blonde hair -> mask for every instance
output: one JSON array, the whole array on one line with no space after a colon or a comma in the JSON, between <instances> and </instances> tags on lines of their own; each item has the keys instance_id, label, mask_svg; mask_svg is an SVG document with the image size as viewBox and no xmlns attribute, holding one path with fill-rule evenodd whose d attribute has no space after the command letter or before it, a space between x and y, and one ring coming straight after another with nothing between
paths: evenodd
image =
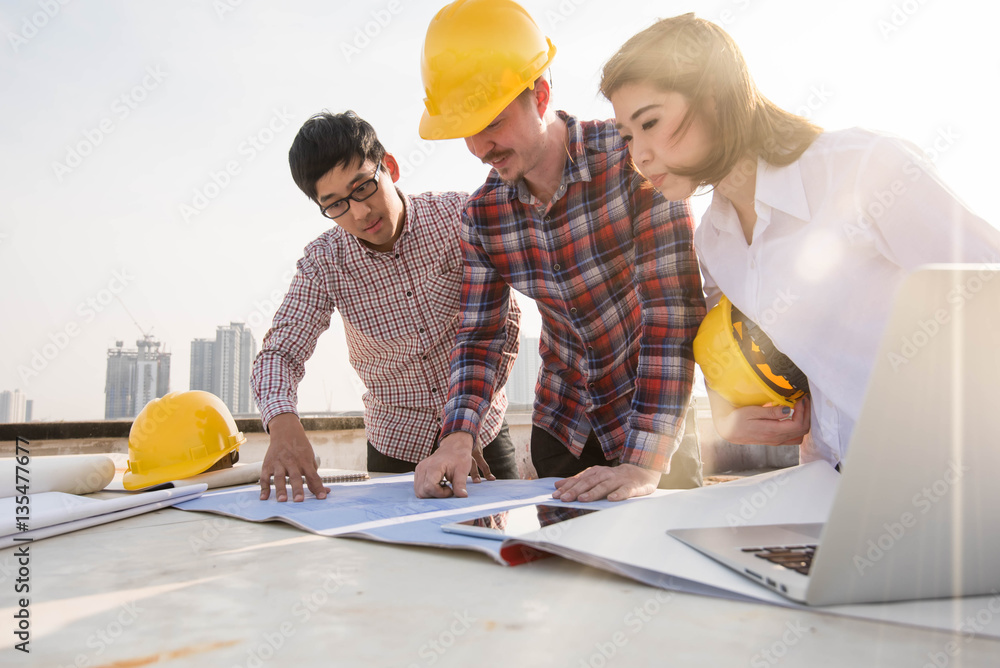
<instances>
[{"instance_id":1,"label":"blonde hair","mask_svg":"<svg viewBox=\"0 0 1000 668\"><path fill-rule=\"evenodd\" d=\"M715 107L714 117L706 116L715 135L714 146L704 164L677 173L702 183L717 184L746 156L753 155L780 166L795 162L823 130L806 119L781 109L761 94L752 80L741 52L730 36L719 26L689 14L661 20L629 39L604 66L600 86L601 93L608 98L622 86L634 83L645 83L664 91L674 91L683 94L689 102L689 108L677 132L684 133L698 113L706 113L710 98Z\"/></svg>"}]
</instances>

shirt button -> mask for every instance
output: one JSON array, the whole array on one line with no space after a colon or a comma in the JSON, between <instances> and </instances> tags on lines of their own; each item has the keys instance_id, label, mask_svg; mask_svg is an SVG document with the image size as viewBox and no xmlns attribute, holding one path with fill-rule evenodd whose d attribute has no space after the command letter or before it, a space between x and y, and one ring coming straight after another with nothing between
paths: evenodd
<instances>
[{"instance_id":1,"label":"shirt button","mask_svg":"<svg viewBox=\"0 0 1000 668\"><path fill-rule=\"evenodd\" d=\"M425 355L421 358L425 361L427 361L429 356Z\"/></svg>"},{"instance_id":2,"label":"shirt button","mask_svg":"<svg viewBox=\"0 0 1000 668\"><path fill-rule=\"evenodd\" d=\"M593 352L593 346L588 345L588 351Z\"/></svg>"},{"instance_id":3,"label":"shirt button","mask_svg":"<svg viewBox=\"0 0 1000 668\"><path fill-rule=\"evenodd\" d=\"M419 328L419 333L424 333L425 329L423 328Z\"/></svg>"},{"instance_id":4,"label":"shirt button","mask_svg":"<svg viewBox=\"0 0 1000 668\"><path fill-rule=\"evenodd\" d=\"M399 255L401 254L397 253L393 256L397 259L401 256Z\"/></svg>"},{"instance_id":5,"label":"shirt button","mask_svg":"<svg viewBox=\"0 0 1000 668\"><path fill-rule=\"evenodd\" d=\"M575 315L577 312L577 308L573 307L570 308L570 313Z\"/></svg>"},{"instance_id":6,"label":"shirt button","mask_svg":"<svg viewBox=\"0 0 1000 668\"><path fill-rule=\"evenodd\" d=\"M553 269L556 271L558 271L561 269L561 265L557 263L553 265Z\"/></svg>"},{"instance_id":7,"label":"shirt button","mask_svg":"<svg viewBox=\"0 0 1000 668\"><path fill-rule=\"evenodd\" d=\"M432 388L431 391L432 393L436 393L437 392L437 388Z\"/></svg>"},{"instance_id":8,"label":"shirt button","mask_svg":"<svg viewBox=\"0 0 1000 668\"><path fill-rule=\"evenodd\" d=\"M407 292L406 290L406 296L408 297L412 296L412 292L408 290Z\"/></svg>"},{"instance_id":9,"label":"shirt button","mask_svg":"<svg viewBox=\"0 0 1000 668\"><path fill-rule=\"evenodd\" d=\"M436 420L439 423L443 422L442 421L441 417L437 417Z\"/></svg>"},{"instance_id":10,"label":"shirt button","mask_svg":"<svg viewBox=\"0 0 1000 668\"><path fill-rule=\"evenodd\" d=\"M545 216L544 219L545 222L551 222L551 216Z\"/></svg>"}]
</instances>

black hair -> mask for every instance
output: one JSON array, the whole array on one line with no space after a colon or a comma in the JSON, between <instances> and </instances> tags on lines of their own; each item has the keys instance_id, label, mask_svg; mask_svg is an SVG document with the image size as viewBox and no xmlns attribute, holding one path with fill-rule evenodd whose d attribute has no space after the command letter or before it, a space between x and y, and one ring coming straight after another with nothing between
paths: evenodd
<instances>
[{"instance_id":1,"label":"black hair","mask_svg":"<svg viewBox=\"0 0 1000 668\"><path fill-rule=\"evenodd\" d=\"M297 134L289 151L289 164L293 180L300 189L313 201L317 201L316 183L330 170L358 162L363 163L369 160L377 165L383 161L386 151L379 141L373 127L351 110L336 115L325 110L306 121Z\"/></svg>"}]
</instances>

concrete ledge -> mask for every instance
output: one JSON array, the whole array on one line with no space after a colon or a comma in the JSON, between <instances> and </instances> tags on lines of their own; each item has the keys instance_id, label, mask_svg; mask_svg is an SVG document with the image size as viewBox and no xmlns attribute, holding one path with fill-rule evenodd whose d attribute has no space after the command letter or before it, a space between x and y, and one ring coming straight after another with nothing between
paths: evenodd
<instances>
[{"instance_id":1,"label":"concrete ledge","mask_svg":"<svg viewBox=\"0 0 1000 668\"><path fill-rule=\"evenodd\" d=\"M0 424L0 456L13 456L17 436L31 441L31 456L108 453L128 453L127 439L133 420ZM789 467L798 464L798 446L736 445L722 439L715 431L707 398L699 397L693 402L705 476L718 474ZM359 416L302 417L303 425L323 467L366 470L366 443L363 418ZM530 461L531 416L529 412L509 412L506 416L517 454L519 468L523 476L534 477L534 471ZM243 462L262 461L269 443L269 437L264 431L258 417L236 418L238 428L247 436L247 443L241 447L241 458Z\"/></svg>"},{"instance_id":2,"label":"concrete ledge","mask_svg":"<svg viewBox=\"0 0 1000 668\"><path fill-rule=\"evenodd\" d=\"M37 422L0 424L0 449L5 446L13 447L12 443L18 436L27 440L127 438L133 422L130 418L125 420L112 420L69 422ZM358 429L364 429L363 417L359 416L328 416L326 417L305 417L301 418L306 431L330 431ZM237 428L245 434L256 433L263 433L263 427L259 418L236 418Z\"/></svg>"},{"instance_id":3,"label":"concrete ledge","mask_svg":"<svg viewBox=\"0 0 1000 668\"><path fill-rule=\"evenodd\" d=\"M128 437L133 420L118 420L69 422L40 422L0 424L0 458L13 456L16 448L15 439L20 437L30 442L31 457L81 454L128 453ZM313 417L303 416L301 420L322 467L358 470L367 470L367 450L363 416L331 416ZM271 438L264 432L259 417L236 418L237 428L246 435L247 442L240 447L240 457L243 462L263 461ZM534 476L534 470L530 463L528 443L530 436L531 415L511 413L508 417L511 436L517 450L518 465L522 476Z\"/></svg>"}]
</instances>

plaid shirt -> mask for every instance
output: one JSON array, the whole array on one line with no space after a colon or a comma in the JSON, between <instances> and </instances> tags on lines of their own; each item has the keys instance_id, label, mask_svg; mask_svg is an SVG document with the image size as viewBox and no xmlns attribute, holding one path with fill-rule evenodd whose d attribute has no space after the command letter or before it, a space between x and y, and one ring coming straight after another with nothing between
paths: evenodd
<instances>
[{"instance_id":1,"label":"plaid shirt","mask_svg":"<svg viewBox=\"0 0 1000 668\"><path fill-rule=\"evenodd\" d=\"M535 299L542 318L540 345L542 367L536 388L533 423L558 437L577 458L592 427L608 459L664 471L683 434L683 417L689 404L694 372L692 342L705 311L698 266L693 247L693 222L687 202L669 202L643 185L612 122L583 122L558 111L568 130L568 158L560 185L548 210L537 203L521 182L518 187L505 185L494 171L468 202L461 230L466 267L462 292L462 322L451 358L451 387L442 434L461 431L477 434L496 382L493 368L503 342L503 325L510 286Z\"/></svg>"},{"instance_id":2,"label":"plaid shirt","mask_svg":"<svg viewBox=\"0 0 1000 668\"><path fill-rule=\"evenodd\" d=\"M466 194L452 192L402 196L405 207L404 229L390 253L373 252L340 227L333 227L307 246L285 298L276 313L253 368L252 383L264 426L277 414L296 411L296 389L320 335L328 328L334 308L341 310L351 362L368 390L364 393L366 437L381 454L416 463L428 455L436 441L448 386L448 362L459 320L462 261L458 235ZM481 435L483 446L493 440L501 427L507 402L503 388L517 352L520 313L514 303L506 318L507 335L492 375L499 389L485 407Z\"/></svg>"}]
</instances>

